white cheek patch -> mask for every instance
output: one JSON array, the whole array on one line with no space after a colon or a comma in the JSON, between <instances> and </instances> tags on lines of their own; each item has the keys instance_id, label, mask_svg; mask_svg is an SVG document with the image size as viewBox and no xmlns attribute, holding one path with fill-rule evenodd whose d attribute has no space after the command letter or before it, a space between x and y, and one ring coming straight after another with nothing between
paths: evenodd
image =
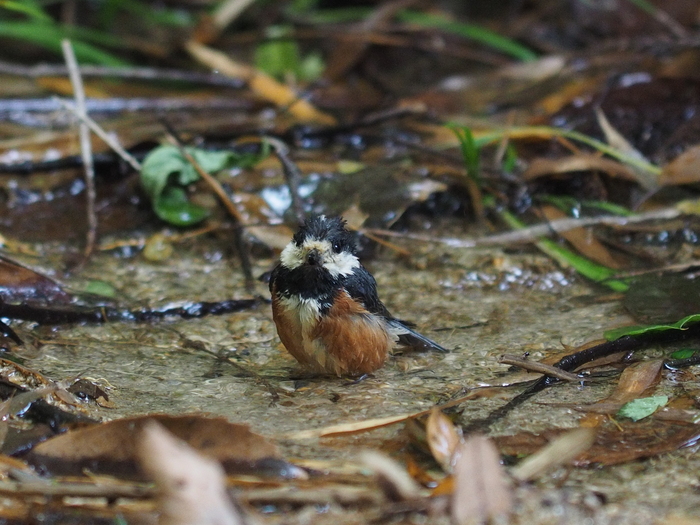
<instances>
[{"instance_id":1,"label":"white cheek patch","mask_svg":"<svg viewBox=\"0 0 700 525\"><path fill-rule=\"evenodd\" d=\"M324 257L324 261L323 265L331 274L334 277L351 275L360 265L358 258L349 252L343 252L339 253L333 253L327 258Z\"/></svg>"},{"instance_id":2,"label":"white cheek patch","mask_svg":"<svg viewBox=\"0 0 700 525\"><path fill-rule=\"evenodd\" d=\"M298 267L302 265L304 261L303 252L302 248L298 247L292 240L283 250L280 255L280 261L283 266L289 269L293 269Z\"/></svg>"}]
</instances>

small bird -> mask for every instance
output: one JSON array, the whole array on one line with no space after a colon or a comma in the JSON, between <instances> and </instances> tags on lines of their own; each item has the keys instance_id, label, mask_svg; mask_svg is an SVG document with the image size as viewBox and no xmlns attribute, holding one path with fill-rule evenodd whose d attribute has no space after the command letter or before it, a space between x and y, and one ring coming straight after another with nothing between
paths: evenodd
<instances>
[{"instance_id":1,"label":"small bird","mask_svg":"<svg viewBox=\"0 0 700 525\"><path fill-rule=\"evenodd\" d=\"M279 263L271 274L270 283L273 316L280 339L291 355L303 366L315 372L333 374L339 376L358 376L374 372L383 365L390 351L396 343L419 350L447 351L443 347L411 329L406 323L393 317L378 297L375 279L359 261L354 235L346 229L344 219L321 215L308 218L281 254Z\"/></svg>"}]
</instances>

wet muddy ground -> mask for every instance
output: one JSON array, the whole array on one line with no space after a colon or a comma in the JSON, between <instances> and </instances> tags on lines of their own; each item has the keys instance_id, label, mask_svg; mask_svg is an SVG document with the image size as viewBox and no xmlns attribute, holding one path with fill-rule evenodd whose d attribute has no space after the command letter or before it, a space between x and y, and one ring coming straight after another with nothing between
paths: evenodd
<instances>
[{"instance_id":1,"label":"wet muddy ground","mask_svg":"<svg viewBox=\"0 0 700 525\"><path fill-rule=\"evenodd\" d=\"M337 378L301 378L298 369L279 343L267 303L247 312L191 320L173 319L152 323L113 323L101 326L39 327L35 333L44 341L37 356L25 363L55 380L79 375L95 380L107 388L114 408L93 409L94 415L104 419L151 413L205 413L225 416L229 421L249 424L253 430L277 441L285 458L333 470L353 464L359 451L366 448L383 449L393 453L407 448L403 423L352 436L300 440L293 435L301 431L367 419L417 412L459 396L475 387L510 383L515 374L496 360L501 353L527 354L535 360L601 336L603 330L630 322L617 297L590 285L536 252L494 249L465 250L403 242L414 254L409 261L382 249L367 265L377 279L381 298L396 316L415 321L423 332L452 351L448 354L397 355L374 375L357 383ZM561 469L517 489L516 523L592 523L654 523L671 513L700 516L697 446L649 459L606 468ZM120 296L132 304L158 306L189 301L245 297L242 275L217 241L201 239L180 244L171 260L154 265L140 257L126 258L107 253L98 254L78 278L63 281L80 289L84 280L101 279L114 284ZM491 427L488 435L514 434L526 430L535 432L554 427L575 427L582 414L562 405L596 401L610 394L616 379L599 379L587 385L559 384L534 397ZM458 406L457 422L466 425L506 402L524 388L516 386L484 398L473 399ZM352 522L360 517L353 511L331 506L285 516L284 522ZM254 274L259 275L272 267L273 259L257 259ZM656 391L669 393L678 387L667 376ZM220 361L200 348L230 357L239 367ZM423 522L426 517L412 513L410 521ZM19 333L25 335L32 325L24 324ZM265 284L259 283L260 294L266 294ZM643 355L660 355L653 348Z\"/></svg>"}]
</instances>

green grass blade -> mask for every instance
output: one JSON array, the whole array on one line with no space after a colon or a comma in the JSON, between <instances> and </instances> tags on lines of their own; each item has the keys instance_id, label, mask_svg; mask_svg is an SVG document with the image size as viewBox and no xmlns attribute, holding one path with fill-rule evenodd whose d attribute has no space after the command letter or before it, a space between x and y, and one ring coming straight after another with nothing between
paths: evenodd
<instances>
[{"instance_id":1,"label":"green grass blade","mask_svg":"<svg viewBox=\"0 0 700 525\"><path fill-rule=\"evenodd\" d=\"M540 250L564 266L569 266L573 268L582 275L598 283L606 286L617 292L624 292L628 290L629 285L621 280L610 279L616 272L612 269L598 264L559 245L555 242L549 239L541 239L535 243ZM498 210L499 214L507 224L516 229L521 229L527 227L515 215L505 210Z\"/></svg>"},{"instance_id":2,"label":"green grass blade","mask_svg":"<svg viewBox=\"0 0 700 525\"><path fill-rule=\"evenodd\" d=\"M0 1L0 8L3 8L9 11L13 11L27 15L35 21L47 23L48 22L52 22L52 18L38 5L34 2L27 0L20 2L8 0Z\"/></svg>"},{"instance_id":3,"label":"green grass blade","mask_svg":"<svg viewBox=\"0 0 700 525\"><path fill-rule=\"evenodd\" d=\"M502 52L522 61L531 61L537 59L538 55L530 49L512 40L480 26L452 21L442 16L423 13L415 11L405 10L398 14L399 21L415 24L422 27L434 28L479 42L491 48Z\"/></svg>"},{"instance_id":4,"label":"green grass blade","mask_svg":"<svg viewBox=\"0 0 700 525\"><path fill-rule=\"evenodd\" d=\"M0 36L29 42L59 54L61 53L61 43L62 39L70 37L71 32L51 24L27 22L0 22ZM95 63L110 66L125 66L129 63L122 60L111 54L83 41L73 39L72 43L78 60L82 62Z\"/></svg>"}]
</instances>

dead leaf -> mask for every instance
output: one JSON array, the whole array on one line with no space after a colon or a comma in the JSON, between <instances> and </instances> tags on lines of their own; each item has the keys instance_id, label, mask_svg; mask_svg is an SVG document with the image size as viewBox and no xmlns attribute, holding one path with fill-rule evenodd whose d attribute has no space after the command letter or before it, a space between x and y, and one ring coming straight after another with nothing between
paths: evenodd
<instances>
[{"instance_id":1,"label":"dead leaf","mask_svg":"<svg viewBox=\"0 0 700 525\"><path fill-rule=\"evenodd\" d=\"M261 436L250 431L247 425L230 423L225 418L196 415L174 416L158 414L120 419L101 424L64 433L36 446L26 457L30 463L54 474L79 475L85 470L95 473L139 479L139 474L136 469L137 437L145 422L153 420L203 454L220 462L228 473L237 474L246 473L287 477L306 477L304 472L280 459L277 447Z\"/></svg>"},{"instance_id":2,"label":"dead leaf","mask_svg":"<svg viewBox=\"0 0 700 525\"><path fill-rule=\"evenodd\" d=\"M491 440L481 435L473 435L459 446L457 453L458 457L454 469L455 484L451 505L451 515L453 523L460 525L467 524L482 523L495 518L509 514L512 506L512 496L505 473L500 463L500 457L498 451Z\"/></svg>"},{"instance_id":3,"label":"dead leaf","mask_svg":"<svg viewBox=\"0 0 700 525\"><path fill-rule=\"evenodd\" d=\"M575 172L590 171L601 171L612 177L618 177L632 181L636 181L635 173L627 166L617 161L611 159L589 154L579 154L556 159L539 158L533 159L522 177L526 181L530 181L545 176Z\"/></svg>"},{"instance_id":4,"label":"dead leaf","mask_svg":"<svg viewBox=\"0 0 700 525\"><path fill-rule=\"evenodd\" d=\"M9 302L16 302L30 300L37 300L66 303L71 300L71 295L64 291L60 285L55 281L28 268L6 258L0 256L0 298Z\"/></svg>"},{"instance_id":5,"label":"dead leaf","mask_svg":"<svg viewBox=\"0 0 700 525\"><path fill-rule=\"evenodd\" d=\"M516 479L523 481L535 479L551 468L568 463L592 446L597 432L592 428L580 428L566 432L532 455L520 462L511 472Z\"/></svg>"},{"instance_id":6,"label":"dead leaf","mask_svg":"<svg viewBox=\"0 0 700 525\"><path fill-rule=\"evenodd\" d=\"M593 412L599 414L614 414L626 403L650 393L649 390L658 382L663 362L661 359L638 362L629 366L622 373L615 389L611 395L604 399L590 405L576 405L577 410Z\"/></svg>"},{"instance_id":7,"label":"dead leaf","mask_svg":"<svg viewBox=\"0 0 700 525\"><path fill-rule=\"evenodd\" d=\"M396 502L403 501L410 501L420 497L420 488L416 482L409 474L405 468L389 457L379 452L367 450L363 452L360 457L361 462L368 468L372 470L377 478L379 484L388 500Z\"/></svg>"},{"instance_id":8,"label":"dead leaf","mask_svg":"<svg viewBox=\"0 0 700 525\"><path fill-rule=\"evenodd\" d=\"M608 420L603 426L598 428L594 443L589 449L573 461L575 466L585 467L591 465L613 465L655 456L667 452L673 451L696 442L700 437L700 426L666 421L653 418L636 422L620 421L615 424ZM501 436L494 438L496 445L503 455L516 456L533 454L562 434L570 430L554 428L540 433L525 432L509 436Z\"/></svg>"},{"instance_id":9,"label":"dead leaf","mask_svg":"<svg viewBox=\"0 0 700 525\"><path fill-rule=\"evenodd\" d=\"M613 269L618 269L622 266L612 255L606 246L599 242L591 230L586 228L573 228L573 229L558 233L571 244L579 253L592 260ZM556 207L549 205L545 205L539 209L548 221L565 218L568 216Z\"/></svg>"},{"instance_id":10,"label":"dead leaf","mask_svg":"<svg viewBox=\"0 0 700 525\"><path fill-rule=\"evenodd\" d=\"M438 462L445 472L452 472L453 466L456 460L455 453L461 441L461 433L457 429L450 419L445 416L438 408L433 408L427 420L426 427L427 442L434 459Z\"/></svg>"},{"instance_id":11,"label":"dead leaf","mask_svg":"<svg viewBox=\"0 0 700 525\"><path fill-rule=\"evenodd\" d=\"M184 442L176 438L163 427L154 421L146 421L142 426L136 453L142 467L147 476L155 481L158 492L159 525L242 525L244 521L226 491L226 480L223 468L215 461L198 453Z\"/></svg>"},{"instance_id":12,"label":"dead leaf","mask_svg":"<svg viewBox=\"0 0 700 525\"><path fill-rule=\"evenodd\" d=\"M658 183L662 186L689 184L697 183L700 179L700 145L695 145L687 149L663 167Z\"/></svg>"},{"instance_id":13,"label":"dead leaf","mask_svg":"<svg viewBox=\"0 0 700 525\"><path fill-rule=\"evenodd\" d=\"M600 107L596 107L595 112L598 123L604 134L609 145L622 152L629 157L634 159L643 161L648 163L648 161L641 152L638 151L608 120L603 111ZM646 171L633 169L638 183L647 190L655 189L658 185L657 177Z\"/></svg>"}]
</instances>

